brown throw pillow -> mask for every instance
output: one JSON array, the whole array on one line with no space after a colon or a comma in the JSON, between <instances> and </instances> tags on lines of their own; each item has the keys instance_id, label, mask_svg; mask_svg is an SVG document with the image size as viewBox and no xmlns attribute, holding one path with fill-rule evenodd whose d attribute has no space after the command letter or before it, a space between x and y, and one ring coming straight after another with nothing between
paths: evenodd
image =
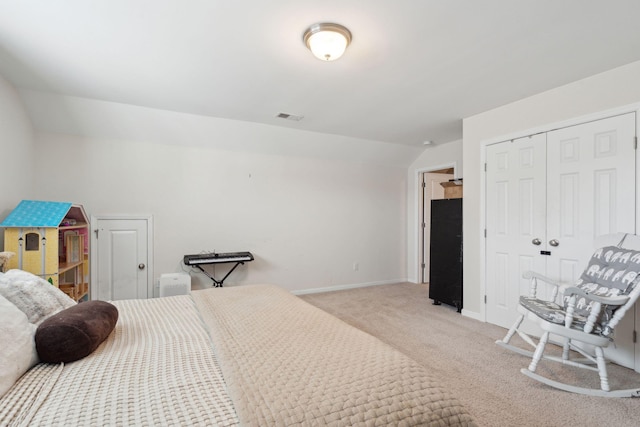
<instances>
[{"instance_id":1,"label":"brown throw pillow","mask_svg":"<svg viewBox=\"0 0 640 427\"><path fill-rule=\"evenodd\" d=\"M104 301L86 301L68 308L48 318L38 326L35 336L36 348L41 361L50 363L67 362L78 360L92 353L108 336L115 327L118 317L118 312L116 306Z\"/></svg>"}]
</instances>

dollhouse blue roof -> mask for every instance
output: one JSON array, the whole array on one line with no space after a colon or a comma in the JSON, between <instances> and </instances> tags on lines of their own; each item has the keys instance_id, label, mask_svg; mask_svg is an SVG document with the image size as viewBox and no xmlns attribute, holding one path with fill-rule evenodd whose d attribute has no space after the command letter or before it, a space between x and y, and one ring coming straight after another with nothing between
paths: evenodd
<instances>
[{"instance_id":1,"label":"dollhouse blue roof","mask_svg":"<svg viewBox=\"0 0 640 427\"><path fill-rule=\"evenodd\" d=\"M22 200L12 212L0 223L0 227L58 227L71 207L73 203L63 202L40 201L30 200Z\"/></svg>"}]
</instances>

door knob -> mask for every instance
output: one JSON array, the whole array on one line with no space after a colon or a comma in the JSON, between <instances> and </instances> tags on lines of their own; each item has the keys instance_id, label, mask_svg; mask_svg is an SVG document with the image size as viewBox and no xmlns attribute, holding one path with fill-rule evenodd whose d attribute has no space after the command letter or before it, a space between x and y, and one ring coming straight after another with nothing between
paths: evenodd
<instances>
[{"instance_id":1,"label":"door knob","mask_svg":"<svg viewBox=\"0 0 640 427\"><path fill-rule=\"evenodd\" d=\"M555 239L553 239L549 241L549 243L550 245L555 247L559 246L559 241Z\"/></svg>"},{"instance_id":2,"label":"door knob","mask_svg":"<svg viewBox=\"0 0 640 427\"><path fill-rule=\"evenodd\" d=\"M541 244L541 240L539 238L535 238L532 240L532 244L536 245L540 245Z\"/></svg>"},{"instance_id":3,"label":"door knob","mask_svg":"<svg viewBox=\"0 0 640 427\"><path fill-rule=\"evenodd\" d=\"M138 266L139 269L142 270L145 268L145 264L144 263L140 263Z\"/></svg>"}]
</instances>

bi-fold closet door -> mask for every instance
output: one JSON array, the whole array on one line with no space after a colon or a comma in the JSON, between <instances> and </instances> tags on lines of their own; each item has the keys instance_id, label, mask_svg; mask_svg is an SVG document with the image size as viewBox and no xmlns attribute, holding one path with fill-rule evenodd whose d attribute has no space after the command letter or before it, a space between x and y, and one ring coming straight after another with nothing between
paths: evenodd
<instances>
[{"instance_id":1,"label":"bi-fold closet door","mask_svg":"<svg viewBox=\"0 0 640 427\"><path fill-rule=\"evenodd\" d=\"M635 112L625 114L498 143L486 147L486 321L508 328L518 315L516 310L519 296L529 294L529 282L521 277L524 271L533 270L566 283L572 283L579 277L593 251L597 236L620 232L635 232L636 164L635 140L636 128ZM633 315L627 315L625 322L616 329L616 348L608 352L611 357L623 365L633 367L634 353L633 335L634 323ZM533 325L528 325L529 330L535 333Z\"/></svg>"}]
</instances>

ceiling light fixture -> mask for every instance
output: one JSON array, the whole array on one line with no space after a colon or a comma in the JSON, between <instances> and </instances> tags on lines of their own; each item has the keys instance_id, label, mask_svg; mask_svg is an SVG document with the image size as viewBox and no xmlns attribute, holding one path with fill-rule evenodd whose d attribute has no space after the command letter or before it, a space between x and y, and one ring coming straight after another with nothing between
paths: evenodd
<instances>
[{"instance_id":1,"label":"ceiling light fixture","mask_svg":"<svg viewBox=\"0 0 640 427\"><path fill-rule=\"evenodd\" d=\"M332 61L337 59L342 56L347 47L350 43L352 38L351 32L345 27L341 25L333 23L318 23L309 27L305 32L303 36L303 40L305 44L317 58L326 61Z\"/></svg>"}]
</instances>

